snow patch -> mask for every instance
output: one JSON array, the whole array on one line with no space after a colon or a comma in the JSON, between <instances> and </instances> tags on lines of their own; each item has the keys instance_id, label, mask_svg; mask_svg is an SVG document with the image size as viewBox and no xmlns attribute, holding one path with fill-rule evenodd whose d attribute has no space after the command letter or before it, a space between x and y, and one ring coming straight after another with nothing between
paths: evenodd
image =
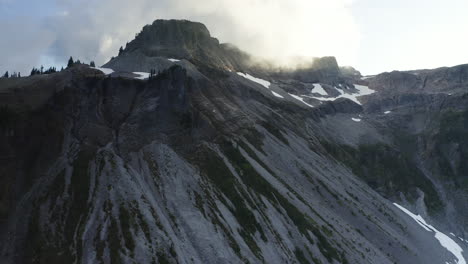
<instances>
[{"instance_id":1,"label":"snow patch","mask_svg":"<svg viewBox=\"0 0 468 264\"><path fill-rule=\"evenodd\" d=\"M251 81L259 84L263 86L268 89L270 89L271 83L268 81L258 78L255 77L246 73L245 74L241 72L237 72L237 74ZM280 98L284 98L283 96L273 91L271 91L274 96Z\"/></svg>"},{"instance_id":2,"label":"snow patch","mask_svg":"<svg viewBox=\"0 0 468 264\"><path fill-rule=\"evenodd\" d=\"M391 111L385 111L384 114L386 115L391 113Z\"/></svg>"},{"instance_id":3,"label":"snow patch","mask_svg":"<svg viewBox=\"0 0 468 264\"><path fill-rule=\"evenodd\" d=\"M311 93L315 93L325 96L329 95L328 94L323 88L321 84L317 83L312 85L315 87L311 90Z\"/></svg>"},{"instance_id":4,"label":"snow patch","mask_svg":"<svg viewBox=\"0 0 468 264\"><path fill-rule=\"evenodd\" d=\"M314 106L309 104L304 101L304 99L296 95L288 93L290 96L300 101L306 105L313 108Z\"/></svg>"},{"instance_id":5,"label":"snow patch","mask_svg":"<svg viewBox=\"0 0 468 264\"><path fill-rule=\"evenodd\" d=\"M366 86L354 84L355 88L359 92L350 94L349 93L345 93L343 90L336 87L334 88L341 94L337 97L319 97L307 96L307 97L315 99L322 101L334 101L339 98L346 98L351 100L355 102L360 105L362 105L360 101L357 98L361 96L369 95L375 93L375 91L371 89Z\"/></svg>"},{"instance_id":6,"label":"snow patch","mask_svg":"<svg viewBox=\"0 0 468 264\"><path fill-rule=\"evenodd\" d=\"M346 98L351 100L355 102L360 105L362 105L358 99L356 98L362 96L369 95L375 93L375 91L371 89L366 86L354 84L355 88L359 92L351 94L346 93L341 90L338 89L338 91L342 94L336 98Z\"/></svg>"},{"instance_id":7,"label":"snow patch","mask_svg":"<svg viewBox=\"0 0 468 264\"><path fill-rule=\"evenodd\" d=\"M135 74L140 76L134 78L138 79L143 80L145 79L148 79L150 75L150 73L144 72L132 72Z\"/></svg>"},{"instance_id":8,"label":"snow patch","mask_svg":"<svg viewBox=\"0 0 468 264\"><path fill-rule=\"evenodd\" d=\"M269 88L271 84L271 83L265 80L251 76L252 75L241 73L243 72L237 72L237 74L247 79L257 83L265 87L265 88Z\"/></svg>"},{"instance_id":9,"label":"snow patch","mask_svg":"<svg viewBox=\"0 0 468 264\"><path fill-rule=\"evenodd\" d=\"M102 72L106 75L112 74L115 71L109 68L92 67L91 68L93 69L94 69L98 70Z\"/></svg>"},{"instance_id":10,"label":"snow patch","mask_svg":"<svg viewBox=\"0 0 468 264\"><path fill-rule=\"evenodd\" d=\"M457 259L456 264L466 264L466 260L464 258L462 253L463 249L453 240L448 236L439 231L435 228L427 223L420 215L416 215L411 212L405 208L401 206L394 202L394 205L412 218L422 227L427 231L435 233L435 237L441 245L454 255Z\"/></svg>"},{"instance_id":11,"label":"snow patch","mask_svg":"<svg viewBox=\"0 0 468 264\"><path fill-rule=\"evenodd\" d=\"M171 58L167 59L172 62L178 62L181 60Z\"/></svg>"},{"instance_id":12,"label":"snow patch","mask_svg":"<svg viewBox=\"0 0 468 264\"><path fill-rule=\"evenodd\" d=\"M357 118L350 118L354 121L357 122L361 122L361 119Z\"/></svg>"},{"instance_id":13,"label":"snow patch","mask_svg":"<svg viewBox=\"0 0 468 264\"><path fill-rule=\"evenodd\" d=\"M369 95L375 93L375 90L370 89L368 86L354 84L355 88L359 91L358 95L355 96L362 96Z\"/></svg>"},{"instance_id":14,"label":"snow patch","mask_svg":"<svg viewBox=\"0 0 468 264\"><path fill-rule=\"evenodd\" d=\"M284 98L284 97L277 93L273 91L272 90L272 94L276 97L280 98Z\"/></svg>"}]
</instances>

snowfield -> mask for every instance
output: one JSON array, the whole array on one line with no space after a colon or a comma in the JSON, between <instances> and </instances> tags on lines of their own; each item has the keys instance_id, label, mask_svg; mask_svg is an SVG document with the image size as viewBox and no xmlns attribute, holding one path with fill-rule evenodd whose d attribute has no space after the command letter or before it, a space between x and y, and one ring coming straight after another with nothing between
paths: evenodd
<instances>
[{"instance_id":1,"label":"snowfield","mask_svg":"<svg viewBox=\"0 0 468 264\"><path fill-rule=\"evenodd\" d=\"M304 99L296 95L288 93L290 96L300 101L306 105L313 108L314 106L309 104L304 101Z\"/></svg>"},{"instance_id":2,"label":"snowfield","mask_svg":"<svg viewBox=\"0 0 468 264\"><path fill-rule=\"evenodd\" d=\"M357 118L350 118L354 121L357 122L361 122L361 119Z\"/></svg>"},{"instance_id":3,"label":"snowfield","mask_svg":"<svg viewBox=\"0 0 468 264\"><path fill-rule=\"evenodd\" d=\"M435 233L435 237L441 245L454 255L457 259L456 264L466 264L466 260L464 258L462 253L463 249L453 240L448 236L439 231L435 228L427 223L420 215L416 215L411 212L405 208L401 206L394 202L394 205L412 218L422 227L427 231ZM452 262L445 262L449 264Z\"/></svg>"},{"instance_id":4,"label":"snowfield","mask_svg":"<svg viewBox=\"0 0 468 264\"><path fill-rule=\"evenodd\" d=\"M305 96L307 97L322 101L334 101L340 98L346 98L351 100L355 102L360 105L362 105L362 104L358 99L358 97L369 95L375 93L375 91L371 89L366 86L354 84L355 88L359 92L350 94L349 93L345 93L342 89L335 87L335 88L340 94L339 96L335 97L325 97ZM314 89L312 90L315 90L315 86Z\"/></svg>"},{"instance_id":5,"label":"snowfield","mask_svg":"<svg viewBox=\"0 0 468 264\"><path fill-rule=\"evenodd\" d=\"M284 97L277 93L273 91L272 90L272 94L276 97L280 98L284 98Z\"/></svg>"},{"instance_id":6,"label":"snowfield","mask_svg":"<svg viewBox=\"0 0 468 264\"><path fill-rule=\"evenodd\" d=\"M245 74L241 72L237 72L237 74L247 79L257 83L269 89L271 83L265 80L258 78L255 77L248 74Z\"/></svg>"},{"instance_id":7,"label":"snowfield","mask_svg":"<svg viewBox=\"0 0 468 264\"><path fill-rule=\"evenodd\" d=\"M172 62L178 62L181 60L171 58L167 59Z\"/></svg>"},{"instance_id":8,"label":"snowfield","mask_svg":"<svg viewBox=\"0 0 468 264\"><path fill-rule=\"evenodd\" d=\"M314 88L311 91L311 93L315 93L325 96L329 95L328 94L323 88L321 84L317 83L318 84L313 84Z\"/></svg>"},{"instance_id":9,"label":"snowfield","mask_svg":"<svg viewBox=\"0 0 468 264\"><path fill-rule=\"evenodd\" d=\"M251 81L259 84L263 86L268 89L270 89L271 83L268 81L258 78L255 77L246 73L247 74L245 74L241 72L237 72L237 74ZM273 91L271 91L274 96L280 98L284 98L283 96Z\"/></svg>"},{"instance_id":10,"label":"snowfield","mask_svg":"<svg viewBox=\"0 0 468 264\"><path fill-rule=\"evenodd\" d=\"M141 76L136 77L134 78L142 80L147 79L149 78L150 74L151 73L143 72L133 72L134 74L139 75Z\"/></svg>"},{"instance_id":11,"label":"snowfield","mask_svg":"<svg viewBox=\"0 0 468 264\"><path fill-rule=\"evenodd\" d=\"M270 82L263 79L257 78L249 74L245 74L241 72L237 72L238 75L243 77L251 81L259 84L268 89L270 89L271 84ZM284 99L285 98L281 95L273 91L271 91L274 96L278 98Z\"/></svg>"},{"instance_id":12,"label":"snowfield","mask_svg":"<svg viewBox=\"0 0 468 264\"><path fill-rule=\"evenodd\" d=\"M102 72L106 75L112 74L115 71L109 68L102 68L96 67L92 67L90 68L98 70Z\"/></svg>"}]
</instances>

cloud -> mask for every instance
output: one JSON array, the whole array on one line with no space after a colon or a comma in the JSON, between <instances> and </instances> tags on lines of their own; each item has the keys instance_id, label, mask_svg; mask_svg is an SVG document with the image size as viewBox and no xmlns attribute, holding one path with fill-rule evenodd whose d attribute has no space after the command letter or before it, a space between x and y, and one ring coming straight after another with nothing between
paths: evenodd
<instances>
[{"instance_id":1,"label":"cloud","mask_svg":"<svg viewBox=\"0 0 468 264\"><path fill-rule=\"evenodd\" d=\"M42 28L29 20L21 20L23 21L1 22L2 28L2 38L0 38L0 69L2 73L6 71L20 71L23 76L29 73L33 65L37 66L33 63L40 61L45 51L53 44L55 35L54 33Z\"/></svg>"},{"instance_id":2,"label":"cloud","mask_svg":"<svg viewBox=\"0 0 468 264\"><path fill-rule=\"evenodd\" d=\"M235 1L225 0L205 0L203 5L198 6L192 12L182 8L175 10L175 16L189 16L206 24L214 35L225 41L232 42L241 48L255 55L274 59L278 62L287 62L291 58L297 56L324 56L335 55L343 62L352 64L359 45L360 35L356 24L347 5L351 2L347 0L287 0L239 0ZM194 0L184 1L178 3L189 3L196 6L199 1Z\"/></svg>"},{"instance_id":3,"label":"cloud","mask_svg":"<svg viewBox=\"0 0 468 264\"><path fill-rule=\"evenodd\" d=\"M219 38L221 42L230 42L250 53L284 63L294 56L319 56L332 55L337 56L342 64L353 64L359 46L360 34L348 7L350 0L179 0L129 0L79 0L75 1L65 0L47 0L48 4L53 5L56 11L52 14L27 23L10 21L11 24L21 24L26 31L17 32L15 39L0 41L0 47L8 47L11 52L0 54L3 58L7 57L5 63L0 64L0 70L13 69L25 70L45 61L53 61L65 63L70 55L85 61L95 60L99 64L103 64L138 33L143 26L159 18L167 18L188 19L204 23L215 37ZM23 42L36 45L30 50L16 48L17 44ZM28 56L24 56L21 52L26 52Z\"/></svg>"}]
</instances>

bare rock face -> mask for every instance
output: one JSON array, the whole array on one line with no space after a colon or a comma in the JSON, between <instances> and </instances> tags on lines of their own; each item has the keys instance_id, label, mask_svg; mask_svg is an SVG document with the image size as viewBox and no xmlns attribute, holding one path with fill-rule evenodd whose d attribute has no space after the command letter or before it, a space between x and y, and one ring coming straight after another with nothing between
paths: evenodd
<instances>
[{"instance_id":1,"label":"bare rock face","mask_svg":"<svg viewBox=\"0 0 468 264\"><path fill-rule=\"evenodd\" d=\"M243 53L212 38L204 25L187 21L159 20L143 29L118 57L105 65L116 71L109 75L81 64L56 74L20 78L0 79L0 263L331 263L461 263L468 249L466 222L467 216L466 178L468 101L464 66L426 71L383 74L363 81L355 71L344 72L333 57L320 59L308 70L279 73L243 65ZM445 234L462 250L459 254L441 245L429 223ZM402 205L424 218L428 224L422 225L392 203ZM137 79L133 71L147 71L156 67L160 73L149 79Z\"/></svg>"},{"instance_id":2,"label":"bare rock face","mask_svg":"<svg viewBox=\"0 0 468 264\"><path fill-rule=\"evenodd\" d=\"M192 52L197 52L198 50L207 49L205 50L213 49L219 46L219 41L216 39L211 37L209 31L203 24L189 21L171 20L157 20L151 25L145 26L135 39L127 45L125 51L130 52L135 50L139 50L146 55L151 57L164 56L174 58L188 58L192 56Z\"/></svg>"},{"instance_id":3,"label":"bare rock face","mask_svg":"<svg viewBox=\"0 0 468 264\"><path fill-rule=\"evenodd\" d=\"M122 70L126 67L135 67L134 64L141 66L140 59L163 58L177 60L187 60L194 64L200 64L224 69L239 70L243 68L248 61L249 56L233 46L228 44L220 44L218 40L212 37L206 26L200 23L183 20L156 20L150 25L146 25L133 41L128 43L123 53L108 63L106 67L120 66ZM155 61L151 64L146 65L139 71L150 71L145 68L154 68L158 69L159 63ZM119 63L120 60L125 60L124 64Z\"/></svg>"},{"instance_id":4,"label":"bare rock face","mask_svg":"<svg viewBox=\"0 0 468 264\"><path fill-rule=\"evenodd\" d=\"M449 68L442 68L431 70L419 70L403 72L396 71L388 73L383 73L368 79L370 87L377 89L387 94L390 93L396 94L409 93L437 93L454 94L458 92L465 92L468 86L468 65L460 65Z\"/></svg>"}]
</instances>

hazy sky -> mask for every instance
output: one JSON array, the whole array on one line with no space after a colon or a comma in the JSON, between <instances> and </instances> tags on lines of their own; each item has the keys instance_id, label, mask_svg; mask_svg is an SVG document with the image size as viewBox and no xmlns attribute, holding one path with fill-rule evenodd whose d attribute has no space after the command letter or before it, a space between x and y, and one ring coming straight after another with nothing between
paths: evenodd
<instances>
[{"instance_id":1,"label":"hazy sky","mask_svg":"<svg viewBox=\"0 0 468 264\"><path fill-rule=\"evenodd\" d=\"M230 42L255 55L273 59L280 63L289 63L292 56L336 56L340 65L351 65L365 74L373 74L385 71L440 67L468 63L468 0L265 0L54 0L0 0L0 24L1 28L0 49L0 73L8 70L29 73L33 66L63 65L70 55L83 61L95 60L97 64L103 64L138 33L143 26L158 18L182 18L203 22L221 42Z\"/></svg>"}]
</instances>

